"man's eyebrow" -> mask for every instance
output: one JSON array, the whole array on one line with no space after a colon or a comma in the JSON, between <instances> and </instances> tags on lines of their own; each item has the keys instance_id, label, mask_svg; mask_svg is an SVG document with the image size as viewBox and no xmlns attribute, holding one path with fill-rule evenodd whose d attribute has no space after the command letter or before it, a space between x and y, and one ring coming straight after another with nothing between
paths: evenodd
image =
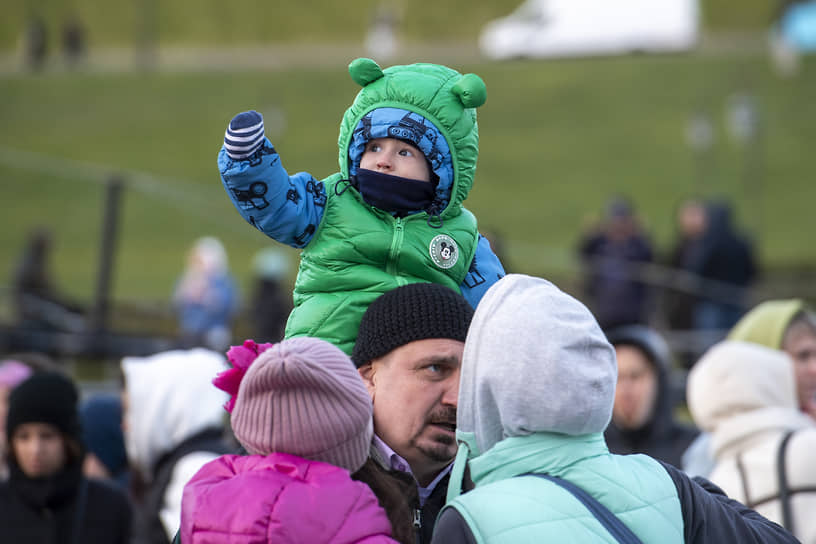
<instances>
[{"instance_id":1,"label":"man's eyebrow","mask_svg":"<svg viewBox=\"0 0 816 544\"><path fill-rule=\"evenodd\" d=\"M424 365L430 364L434 364L456 366L460 366L460 361L457 357L453 356L444 356L432 355L427 357L426 357L419 360L418 363Z\"/></svg>"}]
</instances>

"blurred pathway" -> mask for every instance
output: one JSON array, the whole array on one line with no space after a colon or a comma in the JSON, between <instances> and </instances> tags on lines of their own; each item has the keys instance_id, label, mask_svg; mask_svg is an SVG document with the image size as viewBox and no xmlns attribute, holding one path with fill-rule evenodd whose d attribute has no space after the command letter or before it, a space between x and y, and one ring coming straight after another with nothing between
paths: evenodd
<instances>
[{"instance_id":1,"label":"blurred pathway","mask_svg":"<svg viewBox=\"0 0 816 544\"><path fill-rule=\"evenodd\" d=\"M228 48L204 47L170 47L158 49L153 56L140 53L131 48L92 49L79 69L85 72L127 72L149 69L164 72L269 70L291 69L299 67L318 68L323 67L334 68L360 56L370 56L363 44L293 44ZM475 42L451 43L407 43L392 60L376 59L385 65L413 62L420 60L457 65L486 62ZM767 54L768 45L765 33L722 33L703 36L695 53L701 56L734 58ZM19 53L6 51L0 53L0 75L6 76L23 73ZM67 70L61 57L55 56L46 63L45 72L63 72Z\"/></svg>"}]
</instances>

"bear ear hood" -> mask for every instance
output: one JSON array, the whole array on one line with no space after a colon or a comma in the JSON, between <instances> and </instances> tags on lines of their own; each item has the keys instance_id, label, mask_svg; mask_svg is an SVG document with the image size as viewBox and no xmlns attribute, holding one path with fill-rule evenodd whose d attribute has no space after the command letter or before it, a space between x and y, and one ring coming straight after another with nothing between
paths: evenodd
<instances>
[{"instance_id":1,"label":"bear ear hood","mask_svg":"<svg viewBox=\"0 0 816 544\"><path fill-rule=\"evenodd\" d=\"M464 108L478 108L486 102L487 95L485 82L477 74L469 73L459 77L450 89L452 93L458 96ZM386 75L375 60L369 58L357 58L349 64L349 72L352 79L362 88Z\"/></svg>"},{"instance_id":2,"label":"bear ear hood","mask_svg":"<svg viewBox=\"0 0 816 544\"><path fill-rule=\"evenodd\" d=\"M371 58L357 58L348 65L350 78L361 88L352 104L344 114L338 142L341 174L346 178L355 175L365 139L362 134L378 137L378 131L386 130L378 124L393 123L392 117L414 126L424 134L427 146L418 146L426 156L440 180L437 190L437 195L445 210L456 215L472 186L478 155L478 129L475 110L486 102L487 95L484 81L476 74L462 74L446 66L428 63L392 66L383 69ZM438 151L447 156L434 156ZM445 141L439 142L435 132Z\"/></svg>"},{"instance_id":3,"label":"bear ear hood","mask_svg":"<svg viewBox=\"0 0 816 544\"><path fill-rule=\"evenodd\" d=\"M478 75L469 73L462 76L454 85L450 90L459 97L462 103L465 108L478 108L486 102L487 95L484 81Z\"/></svg>"},{"instance_id":4,"label":"bear ear hood","mask_svg":"<svg viewBox=\"0 0 816 544\"><path fill-rule=\"evenodd\" d=\"M351 62L349 66L349 72L352 80L362 87L364 87L369 84L384 76L384 73L378 64L374 60L367 58L358 58Z\"/></svg>"}]
</instances>

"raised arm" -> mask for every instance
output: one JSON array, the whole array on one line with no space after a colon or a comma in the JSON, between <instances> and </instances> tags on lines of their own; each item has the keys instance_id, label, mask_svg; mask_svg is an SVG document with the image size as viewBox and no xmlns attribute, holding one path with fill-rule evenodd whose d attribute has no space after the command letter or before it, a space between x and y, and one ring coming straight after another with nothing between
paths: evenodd
<instances>
[{"instance_id":1,"label":"raised arm","mask_svg":"<svg viewBox=\"0 0 816 544\"><path fill-rule=\"evenodd\" d=\"M322 218L326 201L326 193L324 184L305 172L289 175L282 165L280 157L264 133L263 117L257 112L249 111L238 114L232 119L225 134L224 143L218 156L218 165L224 187L237 210L245 220L268 236L282 243L299 248L307 246Z\"/></svg>"}]
</instances>

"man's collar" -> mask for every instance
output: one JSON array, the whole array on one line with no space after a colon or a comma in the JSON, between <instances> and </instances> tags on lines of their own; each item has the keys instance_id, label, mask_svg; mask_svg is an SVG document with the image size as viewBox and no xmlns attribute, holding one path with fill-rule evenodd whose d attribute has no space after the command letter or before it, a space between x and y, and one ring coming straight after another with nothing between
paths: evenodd
<instances>
[{"instance_id":1,"label":"man's collar","mask_svg":"<svg viewBox=\"0 0 816 544\"><path fill-rule=\"evenodd\" d=\"M398 454L376 435L373 436L373 445L378 451L381 457L386 463L386 468L390 470L395 470L407 473L413 475L411 468L407 461Z\"/></svg>"},{"instance_id":2,"label":"man's collar","mask_svg":"<svg viewBox=\"0 0 816 544\"><path fill-rule=\"evenodd\" d=\"M373 442L373 446L381 460L385 462L385 467L388 469L406 473L414 477L409 463L397 453L381 439L376 435L374 435ZM420 505L423 505L426 500L432 493L435 488L439 483L452 469L453 461L438 473L428 486L423 487L417 483Z\"/></svg>"}]
</instances>

